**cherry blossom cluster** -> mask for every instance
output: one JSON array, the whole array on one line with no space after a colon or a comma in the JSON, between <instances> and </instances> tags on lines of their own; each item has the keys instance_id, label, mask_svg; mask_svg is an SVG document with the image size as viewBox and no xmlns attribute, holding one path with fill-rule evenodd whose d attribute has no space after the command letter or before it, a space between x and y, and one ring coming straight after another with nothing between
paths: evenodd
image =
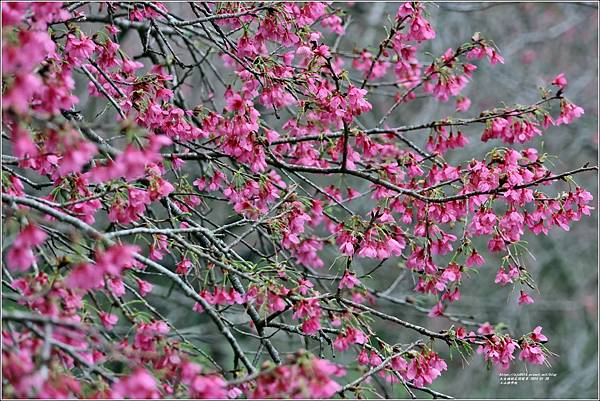
<instances>
[{"instance_id":1,"label":"cherry blossom cluster","mask_svg":"<svg viewBox=\"0 0 600 401\"><path fill-rule=\"evenodd\" d=\"M468 113L473 103L463 92L478 70L506 62L492 42L479 34L424 63L423 45L437 37L426 6L415 1L398 4L381 41L364 48L347 46L349 14L332 2L241 2L173 4L154 2L64 3L2 3L3 236L6 240L2 351L3 396L21 398L327 398L368 393L374 374L396 388L438 395L430 386L457 367L444 356L448 348L458 348L506 371L516 363L543 364L553 357L540 326L518 337L502 323L464 322L455 315L473 273L493 271L490 285L509 287L521 307L534 302L535 281L523 252L527 236L548 234L555 227L568 231L573 223L593 214L592 195L572 177L598 168L592 165L565 172L549 170L551 155L536 150L536 141L553 127L575 123L585 111L567 99L568 81L562 72L549 82L537 103L491 108L472 118L444 117L413 126L390 126L404 104L425 99L456 102L456 112ZM399 304L430 319L452 320L441 332L403 319ZM400 299L389 295L389 276L410 284L415 298ZM393 79L393 101L378 99L377 85ZM206 343L184 326L196 323L219 340ZM393 336L378 332L378 320L397 326ZM469 142L488 152L480 159L466 153ZM461 163L451 163L448 155L459 155Z\"/></svg>"}]
</instances>

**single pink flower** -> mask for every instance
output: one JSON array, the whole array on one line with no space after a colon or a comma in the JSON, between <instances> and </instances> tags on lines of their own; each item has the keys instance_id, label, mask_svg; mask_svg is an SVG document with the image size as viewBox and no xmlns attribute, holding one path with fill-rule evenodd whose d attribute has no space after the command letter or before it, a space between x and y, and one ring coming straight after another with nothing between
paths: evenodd
<instances>
[{"instance_id":1,"label":"single pink flower","mask_svg":"<svg viewBox=\"0 0 600 401\"><path fill-rule=\"evenodd\" d=\"M355 286L360 285L360 281L355 275L355 274L346 270L338 286L339 289L347 288L351 289Z\"/></svg>"},{"instance_id":2,"label":"single pink flower","mask_svg":"<svg viewBox=\"0 0 600 401\"><path fill-rule=\"evenodd\" d=\"M542 326L536 326L530 336L534 341L539 342L544 342L548 341L548 338L543 334L542 333Z\"/></svg>"},{"instance_id":3,"label":"single pink flower","mask_svg":"<svg viewBox=\"0 0 600 401\"><path fill-rule=\"evenodd\" d=\"M118 317L116 315L107 313L105 312L100 312L99 315L102 324L107 330L111 330L117 322L118 321Z\"/></svg>"},{"instance_id":4,"label":"single pink flower","mask_svg":"<svg viewBox=\"0 0 600 401\"><path fill-rule=\"evenodd\" d=\"M471 105L471 101L468 97L464 96L461 96L457 98L456 105L456 111L459 112L465 112L469 109Z\"/></svg>"},{"instance_id":5,"label":"single pink flower","mask_svg":"<svg viewBox=\"0 0 600 401\"><path fill-rule=\"evenodd\" d=\"M561 89L565 89L564 88L567 84L567 80L564 73L560 73L552 80L551 84L557 86Z\"/></svg>"},{"instance_id":6,"label":"single pink flower","mask_svg":"<svg viewBox=\"0 0 600 401\"><path fill-rule=\"evenodd\" d=\"M534 302L533 298L529 295L523 291L522 292L521 290L520 295L518 302L519 305L528 304L533 304Z\"/></svg>"}]
</instances>

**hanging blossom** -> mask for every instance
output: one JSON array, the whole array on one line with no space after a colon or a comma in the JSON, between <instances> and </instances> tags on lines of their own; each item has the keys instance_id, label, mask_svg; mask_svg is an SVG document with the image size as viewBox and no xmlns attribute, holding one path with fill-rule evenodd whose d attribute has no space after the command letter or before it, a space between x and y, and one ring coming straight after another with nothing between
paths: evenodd
<instances>
[{"instance_id":1,"label":"hanging blossom","mask_svg":"<svg viewBox=\"0 0 600 401\"><path fill-rule=\"evenodd\" d=\"M273 397L282 398L329 398L342 388L333 378L343 376L346 374L345 370L334 364L326 360L315 358L307 358L301 355L298 361L293 364L279 366L259 376L256 380L255 388L251 394L251 398L269 398Z\"/></svg>"}]
</instances>

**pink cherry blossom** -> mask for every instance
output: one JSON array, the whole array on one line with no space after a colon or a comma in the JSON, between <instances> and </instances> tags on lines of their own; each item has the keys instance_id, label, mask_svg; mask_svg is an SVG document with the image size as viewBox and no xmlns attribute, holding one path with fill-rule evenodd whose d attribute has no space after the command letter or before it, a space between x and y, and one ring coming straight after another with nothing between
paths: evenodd
<instances>
[{"instance_id":1,"label":"pink cherry blossom","mask_svg":"<svg viewBox=\"0 0 600 401\"><path fill-rule=\"evenodd\" d=\"M556 125L570 124L576 119L580 118L584 113L584 109L574 104L567 101L561 101L561 110L560 117L556 121Z\"/></svg>"},{"instance_id":2,"label":"pink cherry blossom","mask_svg":"<svg viewBox=\"0 0 600 401\"><path fill-rule=\"evenodd\" d=\"M521 305L526 304L530 304L534 303L534 301L532 297L523 291L521 291L518 302L520 306Z\"/></svg>"},{"instance_id":3,"label":"pink cherry blossom","mask_svg":"<svg viewBox=\"0 0 600 401\"><path fill-rule=\"evenodd\" d=\"M473 250L473 251L466 261L466 265L467 267L478 266L483 266L485 263L485 259L475 250Z\"/></svg>"},{"instance_id":4,"label":"pink cherry blossom","mask_svg":"<svg viewBox=\"0 0 600 401\"><path fill-rule=\"evenodd\" d=\"M12 270L26 271L37 260L33 252L33 247L41 245L47 237L47 234L42 230L33 224L29 224L18 234L13 243L11 248L7 254L7 267Z\"/></svg>"},{"instance_id":5,"label":"pink cherry blossom","mask_svg":"<svg viewBox=\"0 0 600 401\"><path fill-rule=\"evenodd\" d=\"M551 84L557 86L561 89L564 89L567 84L567 80L564 73L560 73L552 80Z\"/></svg>"},{"instance_id":6,"label":"pink cherry blossom","mask_svg":"<svg viewBox=\"0 0 600 401\"><path fill-rule=\"evenodd\" d=\"M118 321L118 317L116 315L107 313L105 312L100 312L99 315L101 321L103 325L107 330L111 330L117 322Z\"/></svg>"},{"instance_id":7,"label":"pink cherry blossom","mask_svg":"<svg viewBox=\"0 0 600 401\"><path fill-rule=\"evenodd\" d=\"M548 339L545 335L541 333L542 331L542 327L540 326L536 326L536 327L530 335L531 339L537 342L544 342L548 341Z\"/></svg>"},{"instance_id":8,"label":"pink cherry blossom","mask_svg":"<svg viewBox=\"0 0 600 401\"><path fill-rule=\"evenodd\" d=\"M350 289L356 286L360 285L360 280L356 277L354 273L347 271L345 271L344 275L340 281L338 288L342 289L344 288L348 288Z\"/></svg>"},{"instance_id":9,"label":"pink cherry blossom","mask_svg":"<svg viewBox=\"0 0 600 401\"><path fill-rule=\"evenodd\" d=\"M528 361L529 363L542 365L545 361L545 357L540 347L536 345L530 345L527 343L521 344L521 351L519 354L519 359L522 360Z\"/></svg>"},{"instance_id":10,"label":"pink cherry blossom","mask_svg":"<svg viewBox=\"0 0 600 401\"><path fill-rule=\"evenodd\" d=\"M95 50L96 46L92 40L87 37L84 33L80 33L78 36L74 35L68 35L66 44L65 51L73 62L77 65L79 65L85 60L89 58Z\"/></svg>"},{"instance_id":11,"label":"pink cherry blossom","mask_svg":"<svg viewBox=\"0 0 600 401\"><path fill-rule=\"evenodd\" d=\"M139 368L130 375L119 380L112 388L112 395L116 398L149 398L154 399L159 398L160 394L155 380L151 374L143 368Z\"/></svg>"},{"instance_id":12,"label":"pink cherry blossom","mask_svg":"<svg viewBox=\"0 0 600 401\"><path fill-rule=\"evenodd\" d=\"M471 100L467 97L463 96L457 98L456 107L456 111L461 112L465 112L469 109L471 105Z\"/></svg>"}]
</instances>

